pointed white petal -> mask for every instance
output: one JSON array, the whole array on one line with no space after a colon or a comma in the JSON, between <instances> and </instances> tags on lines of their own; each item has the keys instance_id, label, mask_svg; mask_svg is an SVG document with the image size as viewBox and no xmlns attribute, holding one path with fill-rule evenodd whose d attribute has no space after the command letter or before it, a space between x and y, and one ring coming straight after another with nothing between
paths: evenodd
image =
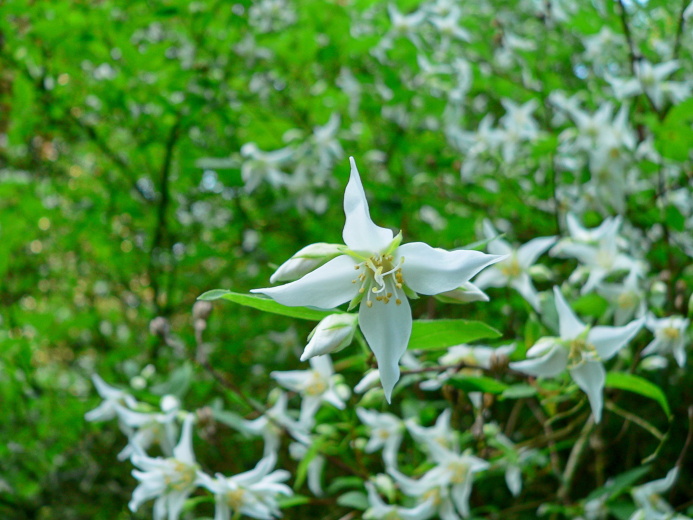
<instances>
[{"instance_id":1,"label":"pointed white petal","mask_svg":"<svg viewBox=\"0 0 693 520\"><path fill-rule=\"evenodd\" d=\"M640 318L623 327L614 327L598 326L591 329L588 335L588 342L594 345L601 358L604 360L610 359L634 337L644 324L644 318Z\"/></svg>"},{"instance_id":2,"label":"pointed white petal","mask_svg":"<svg viewBox=\"0 0 693 520\"><path fill-rule=\"evenodd\" d=\"M393 234L391 230L375 225L371 219L367 200L354 159L350 157L351 170L350 179L345 190L344 203L344 208L346 219L343 231L343 238L346 245L353 251L372 252L379 252L388 246L393 239Z\"/></svg>"},{"instance_id":3,"label":"pointed white petal","mask_svg":"<svg viewBox=\"0 0 693 520\"><path fill-rule=\"evenodd\" d=\"M195 459L192 447L192 427L194 419L194 415L190 414L186 416L183 424L181 436L179 443L173 450L174 458L182 462L189 464L195 464Z\"/></svg>"},{"instance_id":4,"label":"pointed white petal","mask_svg":"<svg viewBox=\"0 0 693 520\"><path fill-rule=\"evenodd\" d=\"M356 294L358 290L357 284L351 282L355 279L354 260L345 255L341 255L315 270L307 274L298 280L287 284L272 288L252 289L251 293L263 293L283 305L290 306L308 306L329 309L333 308L352 299Z\"/></svg>"},{"instance_id":5,"label":"pointed white petal","mask_svg":"<svg viewBox=\"0 0 693 520\"><path fill-rule=\"evenodd\" d=\"M579 334L583 332L586 326L577 317L562 295L559 287L554 286L555 303L559 319L559 333L562 340L571 340L576 338Z\"/></svg>"},{"instance_id":6,"label":"pointed white petal","mask_svg":"<svg viewBox=\"0 0 693 520\"><path fill-rule=\"evenodd\" d=\"M538 312L540 311L540 304L538 294L532 283L528 274L523 272L517 278L512 281L510 285L517 290L534 309Z\"/></svg>"},{"instance_id":7,"label":"pointed white petal","mask_svg":"<svg viewBox=\"0 0 693 520\"><path fill-rule=\"evenodd\" d=\"M526 268L534 264L538 257L546 251L557 241L557 237L540 237L531 240L519 248L517 254L519 263L522 267Z\"/></svg>"},{"instance_id":8,"label":"pointed white petal","mask_svg":"<svg viewBox=\"0 0 693 520\"><path fill-rule=\"evenodd\" d=\"M359 310L359 325L369 346L377 359L380 378L387 401L390 402L393 388L400 376L399 361L406 350L412 328L412 320L410 306L407 298L403 298L399 306L392 300L388 303L372 299L373 305L369 308L364 297Z\"/></svg>"},{"instance_id":9,"label":"pointed white petal","mask_svg":"<svg viewBox=\"0 0 693 520\"><path fill-rule=\"evenodd\" d=\"M472 480L471 475L468 475L462 483L454 484L451 490L451 497L458 512L465 518L469 516L469 500L472 488Z\"/></svg>"},{"instance_id":10,"label":"pointed white petal","mask_svg":"<svg viewBox=\"0 0 693 520\"><path fill-rule=\"evenodd\" d=\"M404 258L402 273L406 284L413 290L418 293L430 295L452 290L466 282L485 267L502 260L503 256L490 255L477 251L466 250L450 251L432 247L424 243L416 242L400 246L395 253Z\"/></svg>"},{"instance_id":11,"label":"pointed white petal","mask_svg":"<svg viewBox=\"0 0 693 520\"><path fill-rule=\"evenodd\" d=\"M474 284L481 289L485 289L489 287L501 287L507 285L508 277L501 272L498 268L494 266L487 269L480 273L475 279Z\"/></svg>"},{"instance_id":12,"label":"pointed white petal","mask_svg":"<svg viewBox=\"0 0 693 520\"><path fill-rule=\"evenodd\" d=\"M542 357L516 362L509 363L510 368L515 370L539 377L554 377L562 372L567 367L568 353L567 349L557 344Z\"/></svg>"},{"instance_id":13,"label":"pointed white petal","mask_svg":"<svg viewBox=\"0 0 693 520\"><path fill-rule=\"evenodd\" d=\"M605 371L601 363L596 361L588 361L576 368L569 370L572 378L579 387L587 394L592 410L593 415L596 423L600 423L603 405L603 391L606 376Z\"/></svg>"}]
</instances>

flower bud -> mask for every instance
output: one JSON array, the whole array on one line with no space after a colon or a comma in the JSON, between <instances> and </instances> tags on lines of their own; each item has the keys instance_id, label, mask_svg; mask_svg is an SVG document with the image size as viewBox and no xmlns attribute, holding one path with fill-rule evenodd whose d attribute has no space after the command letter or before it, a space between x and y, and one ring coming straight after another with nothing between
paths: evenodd
<instances>
[{"instance_id":1,"label":"flower bud","mask_svg":"<svg viewBox=\"0 0 693 520\"><path fill-rule=\"evenodd\" d=\"M337 244L320 243L316 243L305 247L299 251L277 269L270 279L271 283L294 281L313 271L330 260L342 254L341 246Z\"/></svg>"},{"instance_id":2,"label":"flower bud","mask_svg":"<svg viewBox=\"0 0 693 520\"><path fill-rule=\"evenodd\" d=\"M435 298L444 303L468 303L478 301L489 301L489 297L481 290L473 284L469 282L463 283L463 285L456 289L435 295Z\"/></svg>"},{"instance_id":3,"label":"flower bud","mask_svg":"<svg viewBox=\"0 0 693 520\"><path fill-rule=\"evenodd\" d=\"M346 313L329 315L320 322L311 333L309 337L309 341L301 357L301 361L305 361L313 357L338 351L349 345L352 341L357 326L358 318L356 314Z\"/></svg>"}]
</instances>

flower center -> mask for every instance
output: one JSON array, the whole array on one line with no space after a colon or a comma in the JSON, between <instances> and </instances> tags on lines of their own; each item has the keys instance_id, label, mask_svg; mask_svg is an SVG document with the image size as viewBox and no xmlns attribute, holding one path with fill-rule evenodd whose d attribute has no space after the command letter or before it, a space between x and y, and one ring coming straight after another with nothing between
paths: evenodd
<instances>
[{"instance_id":1,"label":"flower center","mask_svg":"<svg viewBox=\"0 0 693 520\"><path fill-rule=\"evenodd\" d=\"M448 465L448 470L450 470L451 474L450 482L454 484L459 484L463 483L466 479L468 474L468 466L460 462L453 462Z\"/></svg>"},{"instance_id":2,"label":"flower center","mask_svg":"<svg viewBox=\"0 0 693 520\"><path fill-rule=\"evenodd\" d=\"M312 371L311 378L306 385L304 391L306 395L315 396L321 395L328 389L328 385L317 371Z\"/></svg>"},{"instance_id":3,"label":"flower center","mask_svg":"<svg viewBox=\"0 0 693 520\"><path fill-rule=\"evenodd\" d=\"M671 327L666 327L662 329L661 334L664 339L671 341L678 339L680 336L680 332L678 329Z\"/></svg>"},{"instance_id":4,"label":"flower center","mask_svg":"<svg viewBox=\"0 0 693 520\"><path fill-rule=\"evenodd\" d=\"M569 342L569 357L568 368L575 368L581 365L589 357L596 359L598 356L595 347L582 338L577 338Z\"/></svg>"},{"instance_id":5,"label":"flower center","mask_svg":"<svg viewBox=\"0 0 693 520\"><path fill-rule=\"evenodd\" d=\"M434 506L440 505L442 501L440 491L438 487L426 491L422 496L423 501L431 500Z\"/></svg>"},{"instance_id":6,"label":"flower center","mask_svg":"<svg viewBox=\"0 0 693 520\"><path fill-rule=\"evenodd\" d=\"M241 488L237 489L226 492L224 496L226 503L232 510L237 511L243 506L245 501L244 499L245 491Z\"/></svg>"},{"instance_id":7,"label":"flower center","mask_svg":"<svg viewBox=\"0 0 693 520\"><path fill-rule=\"evenodd\" d=\"M401 267L404 262L404 257L400 257L399 262L395 263L393 254L375 254L355 266L355 269L361 271L357 278L352 281L352 283L361 283L359 290L359 294L366 298L366 305L370 308L373 304L372 297L377 301L387 304L393 297L397 306L402 303L400 296L399 291L403 290L403 280Z\"/></svg>"},{"instance_id":8,"label":"flower center","mask_svg":"<svg viewBox=\"0 0 693 520\"><path fill-rule=\"evenodd\" d=\"M182 462L176 459L167 459L170 463L170 469L164 477L165 484L171 489L178 491L184 490L192 485L196 477L196 468L193 466Z\"/></svg>"},{"instance_id":9,"label":"flower center","mask_svg":"<svg viewBox=\"0 0 693 520\"><path fill-rule=\"evenodd\" d=\"M519 261L514 255L509 261L503 262L500 268L501 273L509 278L513 278L519 276L521 273L521 267Z\"/></svg>"},{"instance_id":10,"label":"flower center","mask_svg":"<svg viewBox=\"0 0 693 520\"><path fill-rule=\"evenodd\" d=\"M618 296L617 301L617 305L622 309L628 309L636 306L638 301L637 295L632 292L624 292Z\"/></svg>"}]
</instances>

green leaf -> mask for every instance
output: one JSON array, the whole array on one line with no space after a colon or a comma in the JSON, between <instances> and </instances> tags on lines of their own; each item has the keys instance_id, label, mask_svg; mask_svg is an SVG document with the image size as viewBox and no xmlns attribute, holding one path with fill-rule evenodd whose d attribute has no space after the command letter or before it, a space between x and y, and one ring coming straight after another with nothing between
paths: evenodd
<instances>
[{"instance_id":1,"label":"green leaf","mask_svg":"<svg viewBox=\"0 0 693 520\"><path fill-rule=\"evenodd\" d=\"M319 321L331 314L343 312L335 309L328 311L308 308L306 307L288 307L280 304L268 298L251 294L244 294L219 289L209 291L201 295L198 299L207 301L219 299L223 299L237 303L244 306L253 308L271 313L301 319L315 321Z\"/></svg>"},{"instance_id":2,"label":"green leaf","mask_svg":"<svg viewBox=\"0 0 693 520\"><path fill-rule=\"evenodd\" d=\"M196 299L206 301L211 301L219 299L226 295L232 292L227 290L221 289L216 289L205 292Z\"/></svg>"},{"instance_id":3,"label":"green leaf","mask_svg":"<svg viewBox=\"0 0 693 520\"><path fill-rule=\"evenodd\" d=\"M587 496L587 501L592 500L608 494L609 498L614 498L622 493L629 488L649 472L651 468L649 465L644 465L627 471L618 475L612 479L602 487L595 490Z\"/></svg>"},{"instance_id":4,"label":"green leaf","mask_svg":"<svg viewBox=\"0 0 693 520\"><path fill-rule=\"evenodd\" d=\"M503 391L501 395L501 399L518 399L530 397L536 394L537 392L536 388L530 385L526 384L517 384L510 386Z\"/></svg>"},{"instance_id":5,"label":"green leaf","mask_svg":"<svg viewBox=\"0 0 693 520\"><path fill-rule=\"evenodd\" d=\"M446 320L417 320L413 322L412 332L408 348L412 349L429 350L442 349L480 339L500 337L502 333L482 322L476 321L448 319Z\"/></svg>"},{"instance_id":6,"label":"green leaf","mask_svg":"<svg viewBox=\"0 0 693 520\"><path fill-rule=\"evenodd\" d=\"M194 374L192 364L186 363L172 372L167 381L155 385L150 388L151 392L158 395L174 395L179 398L183 397L189 388Z\"/></svg>"},{"instance_id":7,"label":"green leaf","mask_svg":"<svg viewBox=\"0 0 693 520\"><path fill-rule=\"evenodd\" d=\"M244 419L239 415L230 411L218 409L213 409L213 416L215 420L232 428L243 432L243 427Z\"/></svg>"},{"instance_id":8,"label":"green leaf","mask_svg":"<svg viewBox=\"0 0 693 520\"><path fill-rule=\"evenodd\" d=\"M476 391L493 394L501 394L509 388L508 385L494 379L487 377L453 377L446 382L455 387L463 390L467 392L472 392Z\"/></svg>"},{"instance_id":9,"label":"green leaf","mask_svg":"<svg viewBox=\"0 0 693 520\"><path fill-rule=\"evenodd\" d=\"M345 507L362 510L366 510L369 506L369 502L366 495L362 492L356 491L350 491L340 496L337 500L337 504Z\"/></svg>"},{"instance_id":10,"label":"green leaf","mask_svg":"<svg viewBox=\"0 0 693 520\"><path fill-rule=\"evenodd\" d=\"M294 495L286 497L280 497L278 500L279 507L282 509L303 505L310 503L310 497L302 495L298 495L294 494Z\"/></svg>"},{"instance_id":11,"label":"green leaf","mask_svg":"<svg viewBox=\"0 0 693 520\"><path fill-rule=\"evenodd\" d=\"M605 386L608 388L612 388L630 391L657 401L664 411L668 418L671 414L670 406L665 394L657 385L639 376L625 373L616 372L612 372L607 374Z\"/></svg>"}]
</instances>

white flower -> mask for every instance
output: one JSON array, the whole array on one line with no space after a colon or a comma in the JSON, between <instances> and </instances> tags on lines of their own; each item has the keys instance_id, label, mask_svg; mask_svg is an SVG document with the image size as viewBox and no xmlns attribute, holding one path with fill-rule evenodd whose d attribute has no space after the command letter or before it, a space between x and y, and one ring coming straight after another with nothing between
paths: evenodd
<instances>
[{"instance_id":1,"label":"white flower","mask_svg":"<svg viewBox=\"0 0 693 520\"><path fill-rule=\"evenodd\" d=\"M674 510L660 495L670 489L677 479L679 468L675 467L668 472L665 478L653 481L633 488L632 495L639 509L634 512L629 520L670 520L683 519L688 518L681 515L676 515Z\"/></svg>"},{"instance_id":2,"label":"white flower","mask_svg":"<svg viewBox=\"0 0 693 520\"><path fill-rule=\"evenodd\" d=\"M633 316L640 317L644 315L646 311L646 305L645 292L640 286L640 273L636 270L632 270L621 284L610 284L604 283L599 287L598 292L608 300L615 309L614 314L614 325L621 326L628 322Z\"/></svg>"},{"instance_id":3,"label":"white flower","mask_svg":"<svg viewBox=\"0 0 693 520\"><path fill-rule=\"evenodd\" d=\"M690 321L680 316L673 316L657 319L652 316L648 316L646 323L646 327L654 333L655 339L642 351L642 355L646 356L651 354L658 353L663 354L672 353L677 362L680 367L684 366L686 362L686 353L685 349L686 341L686 331L689 325Z\"/></svg>"},{"instance_id":4,"label":"white flower","mask_svg":"<svg viewBox=\"0 0 693 520\"><path fill-rule=\"evenodd\" d=\"M571 275L570 282L576 282L585 272L589 273L588 278L581 290L581 294L585 294L600 286L605 278L612 273L626 271L640 271L641 267L635 259L628 255L619 251L619 239L618 232L621 222L620 217L612 220L606 219L598 229L590 230L592 235L573 220L568 220L569 229L572 225L576 229L570 229L571 233L575 232L578 236L589 237L599 237L596 245L575 242L571 240L562 240L551 250L550 255L576 258L582 265Z\"/></svg>"},{"instance_id":5,"label":"white flower","mask_svg":"<svg viewBox=\"0 0 693 520\"><path fill-rule=\"evenodd\" d=\"M412 419L407 419L406 424L407 428L415 441L428 447L429 444L435 443L447 449L457 450L459 442L457 431L451 427L450 421L451 419L451 409L448 408L439 415L434 426L428 427L423 427L418 424Z\"/></svg>"},{"instance_id":6,"label":"white flower","mask_svg":"<svg viewBox=\"0 0 693 520\"><path fill-rule=\"evenodd\" d=\"M254 469L231 477L226 477L221 474L217 474L215 480L206 475L202 475L200 484L214 493L216 506L214 520L231 520L232 514L241 514L262 520L270 520L281 515L277 501L277 495L293 495L292 490L286 485L281 483L290 478L290 474L284 470L273 471L277 456L271 455L260 460Z\"/></svg>"},{"instance_id":7,"label":"white flower","mask_svg":"<svg viewBox=\"0 0 693 520\"><path fill-rule=\"evenodd\" d=\"M467 451L461 454L444 448L436 443L430 444L432 458L438 464L417 480L409 478L395 470L389 470L405 494L432 501L441 518L453 520L458 518L455 509L464 519L470 515L469 502L475 473L488 469L491 465L486 461L472 455Z\"/></svg>"},{"instance_id":8,"label":"white flower","mask_svg":"<svg viewBox=\"0 0 693 520\"><path fill-rule=\"evenodd\" d=\"M285 430L295 439L304 444L310 444L309 431L312 425L297 421L289 415L287 408L288 398L286 394L282 392L279 396L275 404L262 415L256 419L248 421L241 422L241 431L255 435L262 435L265 444L263 457L267 457L271 454L276 454L279 448L281 436Z\"/></svg>"},{"instance_id":9,"label":"white flower","mask_svg":"<svg viewBox=\"0 0 693 520\"><path fill-rule=\"evenodd\" d=\"M288 175L282 169L283 165L293 156L294 152L291 148L285 148L268 152L260 150L255 143L246 143L241 148L240 153L245 159L241 168L241 174L247 192L253 192L260 184L265 179L271 186L276 187L287 184Z\"/></svg>"},{"instance_id":10,"label":"white flower","mask_svg":"<svg viewBox=\"0 0 693 520\"><path fill-rule=\"evenodd\" d=\"M186 500L195 487L199 484L200 475L192 449L192 424L194 419L193 415L188 415L184 421L180 441L173 450L173 457L164 459L160 457L152 458L141 452L134 454L131 459L133 464L143 471L133 470L132 475L141 482L134 491L129 506L130 510L135 512L143 502L154 498L154 520L177 520Z\"/></svg>"},{"instance_id":11,"label":"white flower","mask_svg":"<svg viewBox=\"0 0 693 520\"><path fill-rule=\"evenodd\" d=\"M378 494L372 483L366 481L365 485L368 493L368 499L370 507L366 510L363 516L365 520L392 520L396 519L403 520L424 520L431 517L434 511L432 500L425 501L413 508L406 508L401 506L391 505L387 505Z\"/></svg>"},{"instance_id":12,"label":"white flower","mask_svg":"<svg viewBox=\"0 0 693 520\"><path fill-rule=\"evenodd\" d=\"M154 444L158 444L166 456L171 455L177 434L177 428L176 419L180 410L180 402L175 396L167 395L161 398L161 412L148 413L131 410L117 404L115 405L121 427L128 436L128 444L118 455L119 460L125 460L138 450L146 450Z\"/></svg>"},{"instance_id":13,"label":"white flower","mask_svg":"<svg viewBox=\"0 0 693 520\"><path fill-rule=\"evenodd\" d=\"M526 352L530 359L518 362L510 363L510 368L535 376L548 377L555 377L567 368L573 380L587 394L595 421L600 423L603 405L603 391L606 375L602 362L611 358L633 338L643 325L644 318L638 319L623 327L614 327L598 326L590 328L579 320L563 297L558 287L554 287L555 300L559 321L559 338L550 337L542 338Z\"/></svg>"},{"instance_id":14,"label":"white flower","mask_svg":"<svg viewBox=\"0 0 693 520\"><path fill-rule=\"evenodd\" d=\"M300 360L305 361L313 357L336 352L348 346L352 341L358 322L358 317L354 314L348 313L330 314L318 323L309 336L309 342L306 346Z\"/></svg>"},{"instance_id":15,"label":"white flower","mask_svg":"<svg viewBox=\"0 0 693 520\"><path fill-rule=\"evenodd\" d=\"M550 248L556 241L556 237L541 237L533 239L516 249L511 246L508 242L500 238L496 238L498 234L489 221L485 220L483 224L484 233L487 239L491 240L488 245L489 252L496 254L508 255L508 258L481 273L474 282L479 288L508 286L516 289L537 312L540 310L540 303L538 294L532 283L529 272L538 257Z\"/></svg>"},{"instance_id":16,"label":"white flower","mask_svg":"<svg viewBox=\"0 0 693 520\"><path fill-rule=\"evenodd\" d=\"M304 424L310 424L321 403L325 401L340 409L345 409L345 403L335 389L333 376L334 372L331 360L328 355L310 358L311 370L300 370L279 372L275 371L270 374L278 383L288 389L299 393L303 399L301 407L300 422Z\"/></svg>"},{"instance_id":17,"label":"white flower","mask_svg":"<svg viewBox=\"0 0 693 520\"><path fill-rule=\"evenodd\" d=\"M383 460L387 468L397 468L397 454L402 440L404 429L404 422L398 417L389 413L381 413L363 408L357 408L356 411L361 422L369 427L371 432L371 436L365 447L366 453L372 453L382 448L383 450Z\"/></svg>"},{"instance_id":18,"label":"white flower","mask_svg":"<svg viewBox=\"0 0 693 520\"><path fill-rule=\"evenodd\" d=\"M342 254L296 281L279 287L258 289L251 291L263 293L286 306L307 306L330 309L349 301L351 309L359 304L359 325L377 360L386 397L389 402L395 384L399 378L399 361L406 349L411 332L412 320L408 297L416 297L416 293L432 295L458 288L485 267L503 259L499 256L489 255L476 251L446 251L418 242L401 245L401 233L395 237L391 230L377 226L371 220L364 190L354 161L351 157L351 176L345 192L344 207L346 218L343 235L346 244Z\"/></svg>"},{"instance_id":19,"label":"white flower","mask_svg":"<svg viewBox=\"0 0 693 520\"><path fill-rule=\"evenodd\" d=\"M92 374L92 380L98 393L104 400L97 408L85 413L85 420L90 421L105 421L115 418L117 414L117 409L116 405L124 405L130 407L136 406L137 402L129 393L109 385L97 374Z\"/></svg>"}]
</instances>

